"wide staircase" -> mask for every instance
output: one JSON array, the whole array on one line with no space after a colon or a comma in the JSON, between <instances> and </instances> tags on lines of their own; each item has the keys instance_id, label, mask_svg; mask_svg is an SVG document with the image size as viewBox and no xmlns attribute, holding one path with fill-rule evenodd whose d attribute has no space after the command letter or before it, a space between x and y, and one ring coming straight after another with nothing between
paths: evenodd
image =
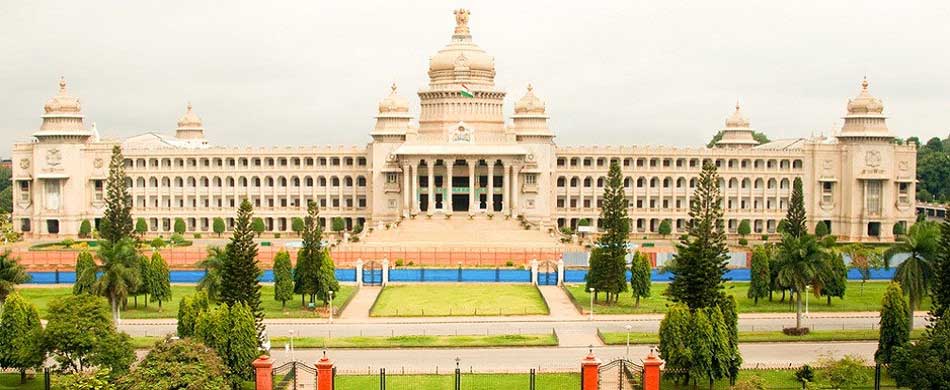
<instances>
[{"instance_id":1,"label":"wide staircase","mask_svg":"<svg viewBox=\"0 0 950 390\"><path fill-rule=\"evenodd\" d=\"M471 218L466 214L457 214L449 218L441 214L436 214L431 217L419 216L413 219L404 219L396 227L388 229L376 229L361 240L358 245L366 247L380 246L391 247L422 248L550 248L561 246L558 238L547 232L542 232L535 226L526 227L519 221L513 218L478 216Z\"/></svg>"}]
</instances>

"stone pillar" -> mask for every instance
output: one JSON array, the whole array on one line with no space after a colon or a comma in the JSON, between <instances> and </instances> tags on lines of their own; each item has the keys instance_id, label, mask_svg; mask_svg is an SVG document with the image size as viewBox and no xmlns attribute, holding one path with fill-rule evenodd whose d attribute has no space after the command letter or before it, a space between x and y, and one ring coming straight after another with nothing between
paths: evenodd
<instances>
[{"instance_id":1,"label":"stone pillar","mask_svg":"<svg viewBox=\"0 0 950 390\"><path fill-rule=\"evenodd\" d=\"M502 192L502 215L510 215L511 206L510 203L511 199L510 194L511 190L510 179L510 171L511 165L507 162L503 160L503 180L502 185L503 187Z\"/></svg>"},{"instance_id":2,"label":"stone pillar","mask_svg":"<svg viewBox=\"0 0 950 390\"><path fill-rule=\"evenodd\" d=\"M521 190L519 183L520 170L521 168L516 165L512 167L511 190L511 208L510 208L512 216L517 216L520 214L519 209L519 194Z\"/></svg>"},{"instance_id":3,"label":"stone pillar","mask_svg":"<svg viewBox=\"0 0 950 390\"><path fill-rule=\"evenodd\" d=\"M530 263L531 271L531 281L532 285L537 285L538 283L538 260L536 259L532 259Z\"/></svg>"},{"instance_id":4,"label":"stone pillar","mask_svg":"<svg viewBox=\"0 0 950 390\"><path fill-rule=\"evenodd\" d=\"M272 390L273 386L272 381L273 381L272 374L273 361L266 355L262 355L251 363L255 370L256 386L256 390Z\"/></svg>"},{"instance_id":5,"label":"stone pillar","mask_svg":"<svg viewBox=\"0 0 950 390\"><path fill-rule=\"evenodd\" d=\"M317 390L333 390L334 386L333 369L333 363L327 358L325 350L323 356L316 364L317 372Z\"/></svg>"},{"instance_id":6,"label":"stone pillar","mask_svg":"<svg viewBox=\"0 0 950 390\"><path fill-rule=\"evenodd\" d=\"M362 286L362 278L364 262L360 259L357 259L355 266L356 274L355 278L355 282L357 286Z\"/></svg>"},{"instance_id":7,"label":"stone pillar","mask_svg":"<svg viewBox=\"0 0 950 390\"><path fill-rule=\"evenodd\" d=\"M599 374L598 370L601 363L600 360L595 357L591 349L589 353L581 362L581 390L599 390Z\"/></svg>"},{"instance_id":8,"label":"stone pillar","mask_svg":"<svg viewBox=\"0 0 950 390\"><path fill-rule=\"evenodd\" d=\"M478 160L473 161L468 159L467 162L469 169L469 216L474 215L476 208L476 203L477 195L476 190L477 188L476 183L475 170L475 166Z\"/></svg>"},{"instance_id":9,"label":"stone pillar","mask_svg":"<svg viewBox=\"0 0 950 390\"><path fill-rule=\"evenodd\" d=\"M427 191L428 196L427 203L427 215L432 215L434 210L435 204L434 172L435 160L427 160L427 179L428 177L427 186L428 184Z\"/></svg>"},{"instance_id":10,"label":"stone pillar","mask_svg":"<svg viewBox=\"0 0 950 390\"><path fill-rule=\"evenodd\" d=\"M388 259L384 259L382 262L382 274L381 285L385 286L386 285L388 284L389 278L389 263Z\"/></svg>"},{"instance_id":11,"label":"stone pillar","mask_svg":"<svg viewBox=\"0 0 950 390\"><path fill-rule=\"evenodd\" d=\"M651 348L650 354L648 356L643 362L643 376L644 390L660 390L661 372L660 368L663 363L656 355L655 348Z\"/></svg>"},{"instance_id":12,"label":"stone pillar","mask_svg":"<svg viewBox=\"0 0 950 390\"><path fill-rule=\"evenodd\" d=\"M414 215L419 212L418 191L418 172L419 162L413 162L411 170L410 187L410 215Z\"/></svg>"},{"instance_id":13,"label":"stone pillar","mask_svg":"<svg viewBox=\"0 0 950 390\"><path fill-rule=\"evenodd\" d=\"M445 179L443 183L446 190L444 195L443 204L443 209L447 215L451 215L453 211L452 191L453 183L452 179L454 166L454 160L449 160L445 162L446 170L446 174Z\"/></svg>"},{"instance_id":14,"label":"stone pillar","mask_svg":"<svg viewBox=\"0 0 950 390\"><path fill-rule=\"evenodd\" d=\"M493 198L494 192L494 172L495 160L491 160L488 164L488 171L487 176L488 184L487 193L486 200L487 198L486 207L490 215L494 212Z\"/></svg>"},{"instance_id":15,"label":"stone pillar","mask_svg":"<svg viewBox=\"0 0 950 390\"><path fill-rule=\"evenodd\" d=\"M402 188L403 198L403 216L407 217L412 213L411 206L410 190L411 182L410 184L411 172L411 165L407 164L403 164L403 184Z\"/></svg>"},{"instance_id":16,"label":"stone pillar","mask_svg":"<svg viewBox=\"0 0 950 390\"><path fill-rule=\"evenodd\" d=\"M557 285L562 286L564 282L565 263L564 262L563 258L561 258L557 263Z\"/></svg>"}]
</instances>

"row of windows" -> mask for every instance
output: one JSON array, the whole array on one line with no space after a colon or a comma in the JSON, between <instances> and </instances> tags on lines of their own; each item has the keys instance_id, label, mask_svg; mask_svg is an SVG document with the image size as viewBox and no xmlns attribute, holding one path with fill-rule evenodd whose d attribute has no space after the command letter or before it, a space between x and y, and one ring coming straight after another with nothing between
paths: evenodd
<instances>
[{"instance_id":1,"label":"row of windows","mask_svg":"<svg viewBox=\"0 0 950 390\"><path fill-rule=\"evenodd\" d=\"M352 166L366 167L367 163L366 157L262 157L248 158L244 157L230 158L214 158L149 158L125 159L125 168L194 168L198 167L207 168L235 168L264 167L299 168L321 166L329 167Z\"/></svg>"},{"instance_id":2,"label":"row of windows","mask_svg":"<svg viewBox=\"0 0 950 390\"><path fill-rule=\"evenodd\" d=\"M795 169L800 171L803 167L803 161L799 159L738 159L680 158L625 158L621 159L617 157L610 158L604 157L557 157L557 167L578 167L582 168L591 167L607 167L609 163L614 161L621 162L623 167L650 168L662 167L667 168L691 168L698 169L707 163L714 163L717 168L724 169L785 170Z\"/></svg>"},{"instance_id":3,"label":"row of windows","mask_svg":"<svg viewBox=\"0 0 950 390\"><path fill-rule=\"evenodd\" d=\"M726 210L786 210L789 201L788 197L770 197L766 198L760 197L751 198L747 197L730 197L723 200L722 205ZM672 208L678 210L685 210L689 205L689 200L685 197L678 197L674 199L665 197L660 199L652 198L647 200L641 199L634 200L630 198L627 199L629 208L634 209L659 209L668 210ZM556 201L556 207L559 209L589 209L593 207L600 208L603 206L603 198L597 199L595 203L589 198L582 201L577 198L573 198L567 199L563 197L558 197Z\"/></svg>"},{"instance_id":4,"label":"row of windows","mask_svg":"<svg viewBox=\"0 0 950 390\"><path fill-rule=\"evenodd\" d=\"M268 176L262 178L257 176L249 177L202 177L198 178L194 177L164 177L160 178L154 177L147 178L141 177L127 179L126 183L129 188L161 188L173 187L177 188L188 187L204 187L297 187L315 187L324 187L328 186L336 187L340 186L353 187L354 183L358 187L366 187L367 179L363 176L353 177L349 176L339 177L335 176L327 177L319 176L315 179L309 175L302 178L295 176L289 178L281 176L276 178Z\"/></svg>"},{"instance_id":5,"label":"row of windows","mask_svg":"<svg viewBox=\"0 0 950 390\"><path fill-rule=\"evenodd\" d=\"M284 217L265 217L261 219L265 226L265 231L270 232L289 232L292 228L292 218ZM186 230L190 232L209 232L212 228L213 218L183 218L186 225ZM173 228L174 218L152 218L147 218L148 228L149 232L171 232ZM345 225L345 230L353 230L354 224L361 226L365 223L365 218L359 218L341 217ZM324 228L331 225L331 220L338 217L317 217L317 224ZM232 231L234 227L235 219L232 217L223 218L225 222L226 231Z\"/></svg>"},{"instance_id":6,"label":"row of windows","mask_svg":"<svg viewBox=\"0 0 950 390\"><path fill-rule=\"evenodd\" d=\"M698 182L698 178L694 177L689 179L682 177L676 178L674 183L674 178L670 177L661 178L657 177L648 178L644 177L633 178L629 176L624 178L623 186L627 188L633 188L635 183L636 188L687 188L695 188ZM720 179L719 184L720 188L730 189L737 188L752 188L759 189L763 188L773 189L777 186L782 189L786 189L790 188L791 179L783 178L780 180L773 178L766 180L759 178L753 180L749 178L745 178L740 181L738 178L732 178L727 181L726 179ZM596 182L596 188L603 188L606 184L606 177L600 177L594 178L589 176L582 178L576 176L569 178L560 175L555 182L558 188L566 187L575 188L581 187L586 188L592 188Z\"/></svg>"},{"instance_id":7,"label":"row of windows","mask_svg":"<svg viewBox=\"0 0 950 390\"><path fill-rule=\"evenodd\" d=\"M145 196L137 196L134 202L134 206L140 209L144 209L148 207L157 208L227 208L234 209L241 201L234 197L227 198L219 197L170 197L166 196L158 197L151 197L147 200ZM313 199L308 196L303 199L296 197L268 197L253 197L249 200L255 208L265 207L270 208L278 207L283 208L303 208ZM331 208L336 209L342 208L349 209L366 209L367 203L365 196L359 196L354 199L351 195L342 198L336 197L327 198L321 197L315 201L321 209Z\"/></svg>"}]
</instances>

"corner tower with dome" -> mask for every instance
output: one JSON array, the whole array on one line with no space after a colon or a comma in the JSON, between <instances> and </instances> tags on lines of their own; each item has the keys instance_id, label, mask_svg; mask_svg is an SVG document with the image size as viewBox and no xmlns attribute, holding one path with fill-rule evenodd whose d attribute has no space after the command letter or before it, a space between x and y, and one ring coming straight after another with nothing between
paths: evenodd
<instances>
[{"instance_id":1,"label":"corner tower with dome","mask_svg":"<svg viewBox=\"0 0 950 390\"><path fill-rule=\"evenodd\" d=\"M843 241L893 241L893 227L914 222L916 145L898 145L887 125L882 101L872 96L866 79L855 98L847 102L844 126L833 136L775 140L761 145L753 137L753 126L738 105L725 121L722 139L711 148L638 145L557 146L545 104L530 81L512 107L504 107L506 92L495 85L495 59L473 42L469 10L454 10L454 26L446 45L429 59L428 84L418 91L419 107L413 107L395 84L379 102L374 125L367 123L368 144L353 146L314 145L224 147L212 143L218 130L211 122L207 130L190 102L177 123L170 118L168 133L148 132L124 139L101 138L95 125L87 129L78 99L67 93L65 80L60 81L58 93L46 104L39 129L13 147L14 227L30 237L75 236L83 219L97 224L103 212L103 187L112 145L122 144L135 217L145 219L150 235L170 235L175 218L184 218L189 233L211 232L213 218L221 217L231 229L235 207L247 198L271 234L291 232L291 219L304 215L308 201L317 202L324 227L335 218L343 219L348 230L364 225L378 230L407 229L407 220L431 220L502 228L502 220L550 239L560 227L576 227L586 219L596 228L610 161L621 163L634 238L658 236L660 222L670 220L675 234L685 231L690 196L705 161L719 166L727 231L735 235L741 221L748 220L755 235L775 235L789 204L793 179L803 178L810 230L821 220ZM713 134L719 126L711 122L708 129L696 129L699 139ZM646 129L629 130L647 135Z\"/></svg>"}]
</instances>

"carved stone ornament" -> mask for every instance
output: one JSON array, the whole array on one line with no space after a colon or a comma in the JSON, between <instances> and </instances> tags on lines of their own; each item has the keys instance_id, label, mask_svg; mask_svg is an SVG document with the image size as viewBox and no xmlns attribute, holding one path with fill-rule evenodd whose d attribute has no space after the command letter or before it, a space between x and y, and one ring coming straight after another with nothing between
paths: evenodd
<instances>
[{"instance_id":1,"label":"carved stone ornament","mask_svg":"<svg viewBox=\"0 0 950 390\"><path fill-rule=\"evenodd\" d=\"M526 157L526 161L529 162L535 162L536 157L535 156L533 153L529 153Z\"/></svg>"},{"instance_id":2,"label":"carved stone ornament","mask_svg":"<svg viewBox=\"0 0 950 390\"><path fill-rule=\"evenodd\" d=\"M898 166L899 170L903 171L907 171L909 168L909 162L907 161L900 161L898 164Z\"/></svg>"},{"instance_id":3,"label":"carved stone ornament","mask_svg":"<svg viewBox=\"0 0 950 390\"><path fill-rule=\"evenodd\" d=\"M94 167L98 169L103 167L104 163L102 158L96 158L93 163Z\"/></svg>"},{"instance_id":4,"label":"carved stone ornament","mask_svg":"<svg viewBox=\"0 0 950 390\"><path fill-rule=\"evenodd\" d=\"M473 131L460 122L455 128L450 131L449 138L449 142L454 143L473 143Z\"/></svg>"},{"instance_id":5,"label":"carved stone ornament","mask_svg":"<svg viewBox=\"0 0 950 390\"><path fill-rule=\"evenodd\" d=\"M52 166L59 166L62 160L62 156L60 150L54 148L47 151L46 159L47 165Z\"/></svg>"},{"instance_id":6,"label":"carved stone ornament","mask_svg":"<svg viewBox=\"0 0 950 390\"><path fill-rule=\"evenodd\" d=\"M22 158L20 161L19 165L21 169L29 169L30 165L30 160L26 158Z\"/></svg>"},{"instance_id":7,"label":"carved stone ornament","mask_svg":"<svg viewBox=\"0 0 950 390\"><path fill-rule=\"evenodd\" d=\"M392 153L391 152L388 156L387 154L386 161L389 162L393 162L397 161L398 158L396 154Z\"/></svg>"},{"instance_id":8,"label":"carved stone ornament","mask_svg":"<svg viewBox=\"0 0 950 390\"><path fill-rule=\"evenodd\" d=\"M882 157L880 151L873 150L866 153L865 162L868 167L877 167L881 165Z\"/></svg>"},{"instance_id":9,"label":"carved stone ornament","mask_svg":"<svg viewBox=\"0 0 950 390\"><path fill-rule=\"evenodd\" d=\"M822 166L825 171L829 171L832 169L833 163L831 159L826 159L822 161Z\"/></svg>"}]
</instances>

